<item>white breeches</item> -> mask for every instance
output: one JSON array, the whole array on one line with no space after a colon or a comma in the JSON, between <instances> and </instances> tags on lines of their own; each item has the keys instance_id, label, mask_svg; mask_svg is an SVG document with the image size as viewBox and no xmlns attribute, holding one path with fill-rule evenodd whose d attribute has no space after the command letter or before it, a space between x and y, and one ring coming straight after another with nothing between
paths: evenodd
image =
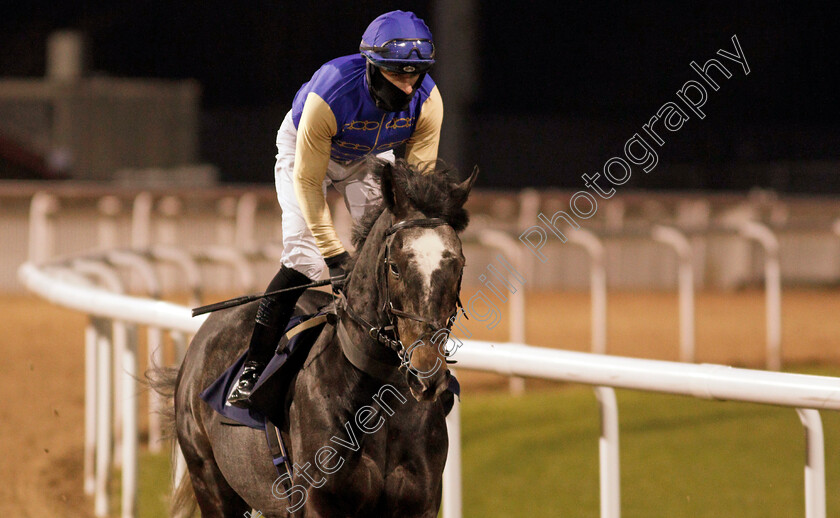
<instances>
[{"instance_id":1,"label":"white breeches","mask_svg":"<svg viewBox=\"0 0 840 518\"><path fill-rule=\"evenodd\" d=\"M281 258L281 263L302 273L311 279L318 279L326 269L326 265L304 218L294 191L293 176L295 156L296 132L290 111L286 116L278 132L276 142L278 151L274 170L277 195L282 211L283 252ZM343 165L330 160L322 188L325 196L327 185L331 184L342 194L347 208L354 222L360 218L368 207L379 202L381 196L379 181L362 166L363 160ZM394 163L394 151L388 151L376 156Z\"/></svg>"}]
</instances>

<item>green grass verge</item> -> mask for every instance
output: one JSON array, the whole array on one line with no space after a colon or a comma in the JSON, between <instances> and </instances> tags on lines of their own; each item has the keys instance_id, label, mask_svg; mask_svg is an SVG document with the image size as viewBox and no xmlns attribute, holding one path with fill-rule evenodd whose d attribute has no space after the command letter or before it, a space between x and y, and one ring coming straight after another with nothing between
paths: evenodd
<instances>
[{"instance_id":1,"label":"green grass verge","mask_svg":"<svg viewBox=\"0 0 840 518\"><path fill-rule=\"evenodd\" d=\"M171 465L168 453L153 454L147 451L142 451L138 460L138 485L137 518L157 518L169 516L168 505L171 488ZM110 482L109 491L111 498L111 505L115 507L111 515L116 517L120 516L121 489L118 471ZM164 450L169 451L168 443Z\"/></svg>"},{"instance_id":2,"label":"green grass verge","mask_svg":"<svg viewBox=\"0 0 840 518\"><path fill-rule=\"evenodd\" d=\"M622 516L626 518L692 517L787 518L804 515L804 436L798 417L792 409L617 390L620 417ZM530 393L518 399L505 394L465 394L462 402L464 515L468 517L595 517L599 516L598 411L593 391L589 387L571 386ZM164 516L169 480L169 456L145 454L141 460L139 518ZM828 516L840 516L840 492L831 489L840 486L840 413L822 412L826 444ZM840 369L813 368L808 373L840 376Z\"/></svg>"}]
</instances>

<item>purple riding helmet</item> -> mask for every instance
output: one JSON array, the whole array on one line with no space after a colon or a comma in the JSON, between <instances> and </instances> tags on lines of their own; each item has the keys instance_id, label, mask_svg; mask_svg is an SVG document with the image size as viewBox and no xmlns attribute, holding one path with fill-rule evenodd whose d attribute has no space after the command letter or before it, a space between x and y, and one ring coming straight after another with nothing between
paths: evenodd
<instances>
[{"instance_id":1,"label":"purple riding helmet","mask_svg":"<svg viewBox=\"0 0 840 518\"><path fill-rule=\"evenodd\" d=\"M397 10L380 15L368 27L364 33L359 49L361 53L367 60L366 74L370 93L379 108L392 112L401 111L405 109L428 71L435 62L435 49L431 32L425 23L413 13ZM382 75L382 70L400 74L420 74L411 93L406 94Z\"/></svg>"}]
</instances>

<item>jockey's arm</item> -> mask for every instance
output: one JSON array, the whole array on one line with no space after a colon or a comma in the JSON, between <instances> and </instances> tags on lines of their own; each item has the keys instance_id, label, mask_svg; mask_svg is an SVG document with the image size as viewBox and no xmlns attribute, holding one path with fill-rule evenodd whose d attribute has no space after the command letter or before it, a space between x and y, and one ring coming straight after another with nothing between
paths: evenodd
<instances>
[{"instance_id":1,"label":"jockey's arm","mask_svg":"<svg viewBox=\"0 0 840 518\"><path fill-rule=\"evenodd\" d=\"M338 132L335 116L327 103L317 94L310 92L306 99L298 127L293 178L296 197L308 226L322 255L326 258L333 257L345 252L336 232L322 188L330 157L331 138Z\"/></svg>"},{"instance_id":2,"label":"jockey's arm","mask_svg":"<svg viewBox=\"0 0 840 518\"><path fill-rule=\"evenodd\" d=\"M436 160L437 158L443 114L443 101L436 85L430 93L429 97L424 102L414 132L406 144L406 160L412 165L418 165L422 163Z\"/></svg>"}]
</instances>

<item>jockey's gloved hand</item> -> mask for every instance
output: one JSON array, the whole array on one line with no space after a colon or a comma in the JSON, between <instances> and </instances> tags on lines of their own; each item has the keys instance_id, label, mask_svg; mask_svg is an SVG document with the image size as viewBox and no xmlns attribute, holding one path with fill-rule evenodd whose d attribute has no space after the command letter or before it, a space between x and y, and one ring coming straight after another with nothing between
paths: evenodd
<instances>
[{"instance_id":1,"label":"jockey's gloved hand","mask_svg":"<svg viewBox=\"0 0 840 518\"><path fill-rule=\"evenodd\" d=\"M343 292L346 283L347 273L345 266L350 257L349 253L345 251L338 255L324 259L329 269L330 280L332 288L335 293Z\"/></svg>"}]
</instances>

